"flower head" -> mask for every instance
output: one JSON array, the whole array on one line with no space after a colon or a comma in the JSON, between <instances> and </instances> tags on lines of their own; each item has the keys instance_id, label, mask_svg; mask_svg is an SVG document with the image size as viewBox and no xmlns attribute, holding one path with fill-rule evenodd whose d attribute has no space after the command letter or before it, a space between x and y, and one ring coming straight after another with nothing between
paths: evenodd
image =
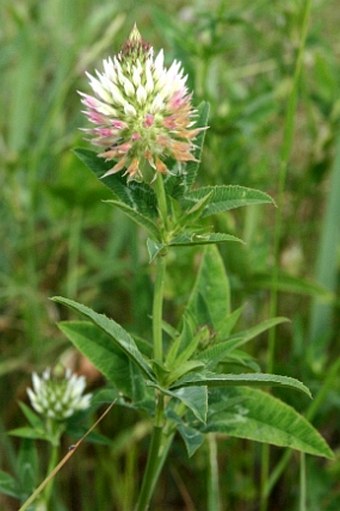
<instances>
[{"instance_id":1,"label":"flower head","mask_svg":"<svg viewBox=\"0 0 340 511\"><path fill-rule=\"evenodd\" d=\"M35 373L32 374L32 378L33 390L28 387L27 392L33 408L39 413L47 418L62 421L70 417L79 411L87 409L90 406L91 394L82 395L86 385L85 377L81 376L77 376L67 369L62 377L57 377L48 367L40 377Z\"/></svg>"},{"instance_id":2,"label":"flower head","mask_svg":"<svg viewBox=\"0 0 340 511\"><path fill-rule=\"evenodd\" d=\"M91 137L92 143L103 148L99 156L114 162L112 167L103 177L124 170L129 179L143 179L143 168L148 164L158 173L167 173L166 159L170 157L181 163L194 160L193 151L194 147L193 140L202 128L193 128L195 112L191 104L191 95L186 87L187 76L185 76L180 62L174 60L169 68L165 68L163 49L155 58L153 48L142 39L136 25L120 52L112 58L104 59L102 73L96 71L96 77L87 73L94 96L79 92L86 108L84 112L94 126L85 130Z\"/></svg>"}]
</instances>

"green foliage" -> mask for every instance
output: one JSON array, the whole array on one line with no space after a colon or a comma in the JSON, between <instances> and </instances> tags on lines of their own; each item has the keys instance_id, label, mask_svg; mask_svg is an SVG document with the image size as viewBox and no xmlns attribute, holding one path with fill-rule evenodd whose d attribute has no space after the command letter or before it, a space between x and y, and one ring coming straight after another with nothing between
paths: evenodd
<instances>
[{"instance_id":1,"label":"green foliage","mask_svg":"<svg viewBox=\"0 0 340 511\"><path fill-rule=\"evenodd\" d=\"M154 380L152 370L148 363L142 355L132 337L117 323L112 319L107 318L105 315L97 313L88 307L71 300L61 297L54 297L53 300L63 304L79 312L89 319L110 337L111 341L119 348L121 352L127 356L144 374L149 379ZM73 324L73 331L77 331L77 324ZM102 355L99 359L102 360ZM85 330L81 330L82 333Z\"/></svg>"},{"instance_id":2,"label":"green foliage","mask_svg":"<svg viewBox=\"0 0 340 511\"><path fill-rule=\"evenodd\" d=\"M1 492L14 498L20 498L21 494L21 492L18 486L16 481L13 477L6 473L2 471L0 471L0 490Z\"/></svg>"},{"instance_id":3,"label":"green foliage","mask_svg":"<svg viewBox=\"0 0 340 511\"><path fill-rule=\"evenodd\" d=\"M115 342L113 342L112 337L93 323L84 321L80 322L72 321L68 321L59 323L59 327L62 331L80 351L84 353L94 365L109 381L113 383L118 390L130 398L136 400L143 395L143 380L141 376L141 371Z\"/></svg>"},{"instance_id":4,"label":"green foliage","mask_svg":"<svg viewBox=\"0 0 340 511\"><path fill-rule=\"evenodd\" d=\"M135 385L146 377L145 385L154 386L161 392L181 402L186 407L180 411L179 419L189 409L200 422L206 423L208 417L213 417L201 432L222 431L232 435L294 448L308 453L331 457L332 453L326 443L308 422L294 410L277 399L263 393L239 394L239 402L248 409L248 400L251 408L238 420L233 407L228 408L229 403L235 401L227 391L219 394L219 406L214 406L217 388L248 386L277 386L294 389L311 396L309 389L299 381L290 377L262 373L250 374L226 374L206 371L203 367L215 369L225 357L260 333L282 322L285 318L276 318L233 336L223 342L217 327L230 315L228 281L223 264L217 250L211 248L205 252L186 314L181 333L174 332L175 337L166 359L164 369L158 364L151 367L129 334L117 323L76 302L59 297L53 299L72 308L89 318L94 324L86 322L64 322L59 325L75 346L83 352L117 389L136 401L133 391ZM208 321L215 332L214 347L200 350L201 343L209 341L209 330L195 329ZM187 448L191 455L198 448L200 435L193 435L193 445ZM190 433L182 429L186 444L190 444ZM199 301L205 299L205 308L200 307ZM192 430L194 425L187 420L187 424ZM227 428L230 422L236 426ZM264 425L259 430L258 423ZM135 366L133 371L130 362ZM220 407L223 401L225 408ZM134 404L138 407L138 399Z\"/></svg>"},{"instance_id":5,"label":"green foliage","mask_svg":"<svg viewBox=\"0 0 340 511\"><path fill-rule=\"evenodd\" d=\"M298 380L288 377L270 374L226 374L204 373L193 373L177 381L176 381L172 388L184 387L189 386L205 385L209 387L242 386L244 385L249 386L281 386L300 391L311 397L310 390Z\"/></svg>"},{"instance_id":6,"label":"green foliage","mask_svg":"<svg viewBox=\"0 0 340 511\"><path fill-rule=\"evenodd\" d=\"M146 217L153 218L157 216L156 203L156 198L152 189L148 186L142 183L135 182L131 184L127 185L126 180L121 174L114 174L101 179L104 173L112 167L112 163L107 162L103 159L98 157L96 153L87 149L79 148L74 151L75 155L110 189L118 200L118 204L122 207L129 208L135 210L142 215Z\"/></svg>"},{"instance_id":7,"label":"green foliage","mask_svg":"<svg viewBox=\"0 0 340 511\"><path fill-rule=\"evenodd\" d=\"M40 471L38 470L33 435L45 435L32 415L27 425L15 401L23 399L29 372L75 356L62 331L53 326L55 320L68 320L73 313L50 301L48 297L61 294L78 302L92 304L133 333L131 335L148 366L163 382L145 386L143 372L119 343L87 317L86 321L61 321L60 327L115 387L104 388L101 404L111 402L122 392L118 402L128 408L123 414L119 405L100 430L109 431L115 445L78 450L70 486L67 471L60 474L53 511L70 508L74 487L86 488L89 467L95 463L91 486L94 490L90 499L78 491L81 510L112 509L130 511L143 472L145 443L140 441L149 431L144 414L153 414L152 401L157 384L167 399L166 417L182 436L190 456L205 442L199 393L208 393L210 406L214 396L237 396L254 405L253 418L241 424L252 435L266 409L255 410L256 401L276 399L253 387L163 387L203 370L220 374L260 375L268 357L267 328L277 330L274 372L297 377L306 383L316 398L310 403L300 392L274 387L275 394L308 417L336 451L339 401L337 291L338 167L334 163L340 114L337 2L314 2L302 60L296 108L290 120L296 126L280 210L273 208L268 194L272 194L276 203L284 114L291 89L297 53L301 40L303 1L249 3L243 0L234 5L218 0L216 2L2 1L0 9L2 19L0 68L3 81L0 95L1 174L0 329L3 339L0 360L0 491L23 500L44 475L49 454L40 440L39 445ZM134 182L128 188L121 174L100 179L110 165L83 146L71 154L70 146L85 145L77 129L84 126L75 89L85 90L84 71L98 68L100 59L117 51L136 20L144 38L165 49L169 64L174 57L182 61L197 106L197 125L205 125L210 102L209 129L200 133L196 149L197 162L190 162L177 176L178 168L164 181L170 213L179 230L166 239L158 224L157 198L152 186ZM248 511L259 504L258 479L252 475L260 463L257 446L234 440L230 432L238 410L226 405L231 421L218 438L222 506L236 511ZM198 508L207 508L204 492L208 470L204 447L188 463L175 436L175 448L171 451L176 469L165 475L164 481L175 481L164 498L156 497L154 508L184 507L181 491ZM307 457L307 509L339 510L339 463ZM165 341L164 365L156 367L149 338L153 270L148 267L167 251L163 337ZM277 492L267 508L296 509L297 486L296 456L291 451L272 450L271 471ZM278 211L283 215L277 261L273 259L273 235ZM18 439L6 435L4 430L21 432L27 441L18 460ZM269 320L268 292L278 292L277 310ZM282 436L287 445L289 434L270 430L267 422L263 440ZM219 242L220 256L210 243L202 261L199 253L201 242ZM28 481L23 491L17 469L37 474L23 479ZM0 509L13 509L13 500L0 496ZM266 204L231 210L253 200ZM73 428L79 432L85 426L78 417ZM200 275L189 298L190 287L197 273ZM92 372L94 387L103 381ZM114 209L99 201L115 200ZM84 367L84 358L77 358L80 370ZM220 264L229 276L216 271ZM163 480L157 486L165 496ZM185 393L186 402L175 395Z\"/></svg>"},{"instance_id":8,"label":"green foliage","mask_svg":"<svg viewBox=\"0 0 340 511\"><path fill-rule=\"evenodd\" d=\"M311 454L332 458L333 454L325 441L307 420L290 407L269 394L255 389L243 389L235 388L226 394L220 391L211 393L211 405L209 409L209 416L204 431L222 432L226 434L281 446L287 446Z\"/></svg>"},{"instance_id":9,"label":"green foliage","mask_svg":"<svg viewBox=\"0 0 340 511\"><path fill-rule=\"evenodd\" d=\"M224 185L211 187L209 186L200 188L189 193L185 198L187 201L197 201L207 196L208 196L207 204L202 213L203 217L205 217L240 207L266 203L273 204L274 202L272 198L267 194L258 190L249 189L245 187L233 185L228 186Z\"/></svg>"}]
</instances>

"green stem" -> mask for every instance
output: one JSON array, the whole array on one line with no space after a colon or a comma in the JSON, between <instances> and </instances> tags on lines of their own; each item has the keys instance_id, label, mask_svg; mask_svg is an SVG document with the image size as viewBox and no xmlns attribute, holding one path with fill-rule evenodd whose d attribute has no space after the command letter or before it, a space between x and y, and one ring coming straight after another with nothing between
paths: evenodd
<instances>
[{"instance_id":1,"label":"green stem","mask_svg":"<svg viewBox=\"0 0 340 511\"><path fill-rule=\"evenodd\" d=\"M50 474L57 464L59 445L55 444L51 444L51 451L47 472L47 476ZM53 477L46 487L44 493L44 500L46 507L47 511L49 507L49 502L51 497L54 483L54 479Z\"/></svg>"},{"instance_id":2,"label":"green stem","mask_svg":"<svg viewBox=\"0 0 340 511\"><path fill-rule=\"evenodd\" d=\"M168 223L168 212L166 196L165 191L163 178L161 175L157 175L156 179L155 180L155 190L157 198L159 211L162 222L164 227L167 227Z\"/></svg>"},{"instance_id":3,"label":"green stem","mask_svg":"<svg viewBox=\"0 0 340 511\"><path fill-rule=\"evenodd\" d=\"M153 302L153 310L152 314L153 322L153 333L154 353L154 357L155 361L161 364L163 360L163 345L162 324L163 302L163 297L164 287L166 268L166 263L165 256L160 256L157 258L156 277Z\"/></svg>"},{"instance_id":4,"label":"green stem","mask_svg":"<svg viewBox=\"0 0 340 511\"><path fill-rule=\"evenodd\" d=\"M274 256L273 289L270 299L270 317L277 316L278 300L278 292L277 292L279 272L279 252L283 220L282 213L285 198L284 193L286 184L288 164L293 146L295 125L295 117L297 106L298 94L298 90L303 62L303 58L308 30L311 6L311 0L305 0L303 8L300 42L298 52L293 79L292 89L290 93L284 123L283 140L280 153L279 181L278 186L278 206L274 231ZM261 498L260 511L267 511L268 507L268 495L266 495L266 490L269 473L269 463L270 451L269 446L264 445L262 449L261 480ZM276 337L276 328L271 328L269 335L267 365L267 372L272 372L274 365Z\"/></svg>"},{"instance_id":5,"label":"green stem","mask_svg":"<svg viewBox=\"0 0 340 511\"><path fill-rule=\"evenodd\" d=\"M148 509L153 492L172 440L172 436L167 438L166 433L164 411L164 396L157 392L154 425L150 443L146 467L143 479L141 490L135 511L145 511ZM162 254L157 257L156 264L156 277L154 291L152 314L153 344L154 360L159 364L163 364L163 333L162 329L164 284L166 272L166 262L165 255ZM168 229L167 207L167 202L162 175L158 175L155 181L155 192L157 197L159 214L164 235Z\"/></svg>"},{"instance_id":6,"label":"green stem","mask_svg":"<svg viewBox=\"0 0 340 511\"><path fill-rule=\"evenodd\" d=\"M144 511L148 508L152 493L154 485L154 476L158 462L159 458L159 452L161 443L162 433L162 428L158 427L154 427L149 450L147 463L142 486L139 499L137 504L136 511Z\"/></svg>"},{"instance_id":7,"label":"green stem","mask_svg":"<svg viewBox=\"0 0 340 511\"><path fill-rule=\"evenodd\" d=\"M216 435L210 432L207 436L209 451L209 468L208 491L208 511L219 511L221 508L220 500L219 483L219 478L218 455L217 446Z\"/></svg>"},{"instance_id":8,"label":"green stem","mask_svg":"<svg viewBox=\"0 0 340 511\"><path fill-rule=\"evenodd\" d=\"M164 415L164 396L158 393L155 415L155 421L150 444L146 468L139 498L136 509L136 511L143 511L147 510L157 481L171 443L172 439L168 438L167 445L163 445L165 440ZM158 256L157 261L155 288L154 288L153 311L152 315L153 323L154 359L161 364L163 360L163 345L162 324L163 302L163 296L166 268L166 261L164 256ZM159 202L161 211L161 199Z\"/></svg>"},{"instance_id":9,"label":"green stem","mask_svg":"<svg viewBox=\"0 0 340 511\"><path fill-rule=\"evenodd\" d=\"M162 394L158 394L156 410L156 416L149 449L147 463L139 499L136 507L136 511L147 511L159 474L165 460L165 456L163 454L162 443L164 439L164 397Z\"/></svg>"},{"instance_id":10,"label":"green stem","mask_svg":"<svg viewBox=\"0 0 340 511\"><path fill-rule=\"evenodd\" d=\"M154 357L155 361L161 364L163 361L163 350L162 327L163 301L164 283L165 281L166 265L165 255L160 254L157 259L155 289L154 288L153 307L152 317L153 319L153 331ZM163 179L161 175L158 175L155 182L155 190L157 198L160 217L163 228L166 232L168 220L167 216L167 204Z\"/></svg>"},{"instance_id":11,"label":"green stem","mask_svg":"<svg viewBox=\"0 0 340 511\"><path fill-rule=\"evenodd\" d=\"M300 496L299 507L299 511L305 511L307 510L306 503L306 467L305 453L300 453Z\"/></svg>"}]
</instances>

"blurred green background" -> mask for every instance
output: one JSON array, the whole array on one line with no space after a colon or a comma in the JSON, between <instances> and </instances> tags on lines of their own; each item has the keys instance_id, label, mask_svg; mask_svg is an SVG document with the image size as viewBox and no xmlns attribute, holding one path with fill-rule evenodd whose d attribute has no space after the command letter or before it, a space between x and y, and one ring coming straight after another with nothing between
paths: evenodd
<instances>
[{"instance_id":1,"label":"blurred green background","mask_svg":"<svg viewBox=\"0 0 340 511\"><path fill-rule=\"evenodd\" d=\"M134 332L147 337L149 331L152 282L143 235L119 212L100 202L109 194L71 153L74 146L87 146L78 128L86 125L76 90L89 90L84 73L100 67L101 59L118 51L136 21L143 36L157 49L164 48L168 64L174 57L182 61L197 105L203 98L211 103L211 113L200 177L201 184L237 184L258 188L277 198L284 119L301 35L303 0L236 0L151 1L81 0L0 0L0 68L1 74L0 115L0 212L0 403L0 439L1 469L16 473L18 442L4 432L24 423L17 401L25 400L32 370L40 371L61 359L86 374L93 389L104 382L71 348L54 324L67 313L49 300L52 295L65 295L105 312ZM282 220L279 243L278 313L292 320L278 329L274 370L303 380L318 397L313 414L313 422L339 454L339 335L340 157L339 121L340 117L340 10L337 0L314 0L302 65L293 147L280 212ZM115 410L100 428L115 441L109 446L92 445L82 450L59 477L59 495L52 508L58 511L131 511L145 462L147 425L132 413ZM269 297L273 284L273 239L277 213L265 205L218 217L219 231L227 230L247 240L245 249L226 244L221 250L230 277L234 309L244 303L243 328L269 316ZM220 444L221 486L223 510L250 511L258 509L260 446L243 441L222 438ZM206 510L206 454L203 449L188 461L183 444L177 440L157 491L154 509L200 511ZM340 458L332 462L307 458L308 511L337 511L340 507ZM178 318L194 280L198 251L183 249L172 254L166 291L168 320ZM294 456L272 491L270 511L297 510L297 466ZM251 352L265 369L268 341L266 336L257 340ZM309 405L300 397L282 392L278 394L303 413ZM15 501L0 496L0 509L16 510ZM273 448L271 465L274 469L283 452Z\"/></svg>"}]
</instances>

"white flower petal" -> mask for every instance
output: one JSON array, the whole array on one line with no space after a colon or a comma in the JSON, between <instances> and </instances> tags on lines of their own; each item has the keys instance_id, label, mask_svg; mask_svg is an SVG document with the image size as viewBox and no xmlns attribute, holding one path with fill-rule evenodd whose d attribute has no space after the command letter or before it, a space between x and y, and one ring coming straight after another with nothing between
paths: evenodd
<instances>
[{"instance_id":1,"label":"white flower petal","mask_svg":"<svg viewBox=\"0 0 340 511\"><path fill-rule=\"evenodd\" d=\"M146 63L145 74L146 78L145 89L149 95L154 89L154 81L152 76L151 67L150 63L148 62Z\"/></svg>"},{"instance_id":2,"label":"white flower petal","mask_svg":"<svg viewBox=\"0 0 340 511\"><path fill-rule=\"evenodd\" d=\"M119 78L120 81L124 88L124 90L127 96L133 96L135 93L135 89L133 85L130 80L123 75L122 74Z\"/></svg>"},{"instance_id":3,"label":"white flower petal","mask_svg":"<svg viewBox=\"0 0 340 511\"><path fill-rule=\"evenodd\" d=\"M138 103L141 105L145 104L145 101L147 97L147 93L145 89L142 85L139 85L138 89L137 87L136 95Z\"/></svg>"},{"instance_id":4,"label":"white flower petal","mask_svg":"<svg viewBox=\"0 0 340 511\"><path fill-rule=\"evenodd\" d=\"M155 68L158 73L163 73L164 71L164 54L163 49L161 49L158 54L155 60L154 64Z\"/></svg>"},{"instance_id":5,"label":"white flower petal","mask_svg":"<svg viewBox=\"0 0 340 511\"><path fill-rule=\"evenodd\" d=\"M137 111L136 110L132 105L127 102L125 102L123 106L124 110L124 113L127 115L135 116L137 115Z\"/></svg>"},{"instance_id":6,"label":"white flower petal","mask_svg":"<svg viewBox=\"0 0 340 511\"><path fill-rule=\"evenodd\" d=\"M96 94L103 100L108 103L112 102L111 101L111 98L109 93L107 92L103 86L103 84L99 80L87 73L87 75L90 81L89 82L91 87L95 93Z\"/></svg>"},{"instance_id":7,"label":"white flower petal","mask_svg":"<svg viewBox=\"0 0 340 511\"><path fill-rule=\"evenodd\" d=\"M133 84L134 84L136 88L141 84L141 74L140 69L136 66L134 66L133 69L132 74L132 78Z\"/></svg>"},{"instance_id":8,"label":"white flower petal","mask_svg":"<svg viewBox=\"0 0 340 511\"><path fill-rule=\"evenodd\" d=\"M155 113L161 110L164 106L164 99L161 94L162 93L158 93L152 103L151 106L150 111L151 109L151 113Z\"/></svg>"},{"instance_id":9,"label":"white flower petal","mask_svg":"<svg viewBox=\"0 0 340 511\"><path fill-rule=\"evenodd\" d=\"M41 388L42 382L39 376L34 372L32 375L32 380L33 388L36 393L38 393Z\"/></svg>"}]
</instances>

